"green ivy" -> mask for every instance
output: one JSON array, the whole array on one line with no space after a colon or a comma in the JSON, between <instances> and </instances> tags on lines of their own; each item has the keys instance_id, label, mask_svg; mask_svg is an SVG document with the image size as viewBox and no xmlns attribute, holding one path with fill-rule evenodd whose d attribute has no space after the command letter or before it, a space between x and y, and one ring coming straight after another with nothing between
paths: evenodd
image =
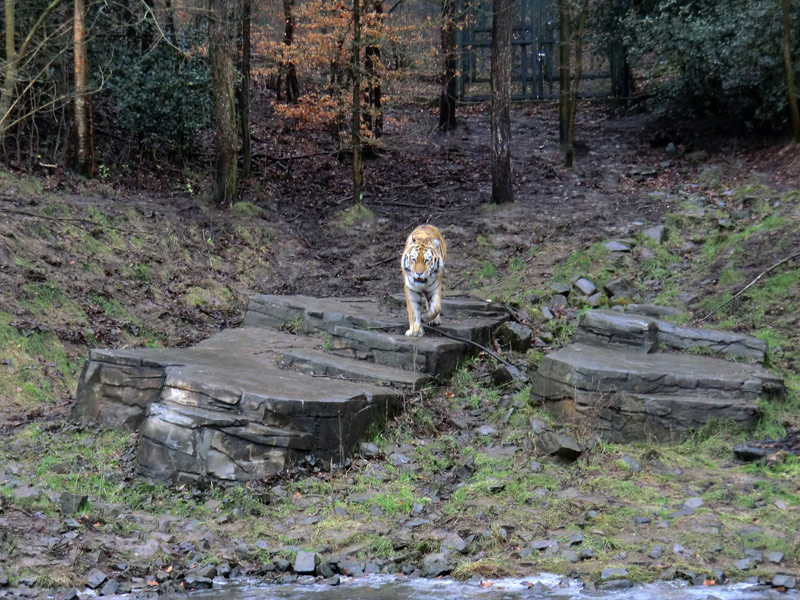
<instances>
[{"instance_id":1,"label":"green ivy","mask_svg":"<svg viewBox=\"0 0 800 600\"><path fill-rule=\"evenodd\" d=\"M781 49L781 12L779 0L729 0L725 2L714 0L610 0L597 3L593 15L593 29L600 34L603 49L622 43L627 49L629 61L636 72L645 74L645 80L654 101L663 107L687 110L695 114L716 114L721 110L746 116L752 124L786 118L786 91ZM796 31L800 16L800 8L793 2L793 21ZM798 56L798 36L794 34L793 56Z\"/></svg>"},{"instance_id":2,"label":"green ivy","mask_svg":"<svg viewBox=\"0 0 800 600\"><path fill-rule=\"evenodd\" d=\"M176 49L163 41L152 47L142 48L139 35L112 39L100 40L93 46L98 59L94 64L101 64L107 80L101 93L112 112L116 124L135 133L144 147L185 152L193 147L196 132L209 127L212 110L210 91L210 74L206 61L196 53L183 55Z\"/></svg>"}]
</instances>

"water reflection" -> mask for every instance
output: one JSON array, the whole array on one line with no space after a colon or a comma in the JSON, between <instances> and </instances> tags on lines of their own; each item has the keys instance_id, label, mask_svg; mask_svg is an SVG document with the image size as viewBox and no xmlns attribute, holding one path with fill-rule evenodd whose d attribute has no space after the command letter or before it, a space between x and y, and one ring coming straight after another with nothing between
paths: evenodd
<instances>
[{"instance_id":1,"label":"water reflection","mask_svg":"<svg viewBox=\"0 0 800 600\"><path fill-rule=\"evenodd\" d=\"M570 581L554 575L545 574L529 579L508 579L480 582L457 582L449 580L404 579L391 576L372 576L353 579L343 578L340 585L333 586L316 583L283 585L232 584L205 591L168 595L175 600L423 600L576 600L597 598L627 600L706 600L710 599L729 600L799 600L800 596L796 591L785 593L769 590L746 584L708 587L688 586L676 583L661 583L614 591L587 591L579 581Z\"/></svg>"}]
</instances>

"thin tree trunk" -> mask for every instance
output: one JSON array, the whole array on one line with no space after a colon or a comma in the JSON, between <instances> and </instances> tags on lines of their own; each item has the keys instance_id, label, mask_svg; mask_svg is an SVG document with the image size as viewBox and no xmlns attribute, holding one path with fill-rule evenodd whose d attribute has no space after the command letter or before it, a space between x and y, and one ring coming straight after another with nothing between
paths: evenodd
<instances>
[{"instance_id":1,"label":"thin tree trunk","mask_svg":"<svg viewBox=\"0 0 800 600\"><path fill-rule=\"evenodd\" d=\"M74 69L74 112L76 139L75 171L82 176L91 177L91 163L89 153L89 132L86 97L87 81L87 73L84 24L85 10L84 0L74 0L73 35Z\"/></svg>"},{"instance_id":2,"label":"thin tree trunk","mask_svg":"<svg viewBox=\"0 0 800 600\"><path fill-rule=\"evenodd\" d=\"M443 132L455 129L456 125L456 85L457 57L455 27L455 0L442 0L441 48L444 59L444 68L439 105L439 118L438 129Z\"/></svg>"},{"instance_id":3,"label":"thin tree trunk","mask_svg":"<svg viewBox=\"0 0 800 600\"><path fill-rule=\"evenodd\" d=\"M295 103L299 97L299 86L296 72L296 68L293 62L291 60L282 62L280 69L282 77L279 76L279 83L278 98L280 101L280 79L284 78L286 87L286 101L290 103ZM285 24L284 39L284 43L287 48L292 46L293 42L294 24L294 11L293 13L294 0L283 0L283 5Z\"/></svg>"},{"instance_id":4,"label":"thin tree trunk","mask_svg":"<svg viewBox=\"0 0 800 600\"><path fill-rule=\"evenodd\" d=\"M14 94L18 72L18 59L15 41L15 0L5 0L5 39L6 63L5 76L2 93L0 96L0 148L4 144L6 130L7 132L11 106L11 101Z\"/></svg>"},{"instance_id":5,"label":"thin tree trunk","mask_svg":"<svg viewBox=\"0 0 800 600\"><path fill-rule=\"evenodd\" d=\"M380 61L380 47L372 42L365 50L365 76L367 83L367 92L368 102L367 115L368 127L376 138L381 137L383 124L381 103L382 99L381 83L377 68ZM383 10L382 0L374 0L373 11L376 29L380 27Z\"/></svg>"},{"instance_id":6,"label":"thin tree trunk","mask_svg":"<svg viewBox=\"0 0 800 600\"><path fill-rule=\"evenodd\" d=\"M5 0L5 37L6 59L5 79L0 97L0 147L1 149L11 120L9 116L14 104L14 95L20 66L35 35L53 10L60 4L62 0L53 0L36 20L18 49L16 49L15 38L15 0Z\"/></svg>"},{"instance_id":7,"label":"thin tree trunk","mask_svg":"<svg viewBox=\"0 0 800 600\"><path fill-rule=\"evenodd\" d=\"M172 0L164 0L167 38L173 44L177 42L176 35L175 14L172 5Z\"/></svg>"},{"instance_id":8,"label":"thin tree trunk","mask_svg":"<svg viewBox=\"0 0 800 600\"><path fill-rule=\"evenodd\" d=\"M360 129L361 121L361 113L360 100L361 92L360 47L361 43L360 0L353 0L352 16L353 34L351 56L352 98L351 129L352 159L353 187L353 204L360 204L362 200L363 168L363 158Z\"/></svg>"},{"instance_id":9,"label":"thin tree trunk","mask_svg":"<svg viewBox=\"0 0 800 600\"><path fill-rule=\"evenodd\" d=\"M630 94L630 69L627 57L627 50L622 40L617 39L613 43L609 57L609 63L611 75L612 96L619 98L627 98Z\"/></svg>"},{"instance_id":10,"label":"thin tree trunk","mask_svg":"<svg viewBox=\"0 0 800 600\"><path fill-rule=\"evenodd\" d=\"M558 0L559 22L559 141L562 148L565 151L568 139L568 127L570 110L569 103L571 97L570 90L570 37L571 37L569 0Z\"/></svg>"},{"instance_id":11,"label":"thin tree trunk","mask_svg":"<svg viewBox=\"0 0 800 600\"><path fill-rule=\"evenodd\" d=\"M241 43L241 63L240 67L241 79L238 90L242 164L242 175L245 180L251 176L252 160L250 133L250 82L251 68L250 64L251 44L251 17L252 9L251 0L242 0Z\"/></svg>"},{"instance_id":12,"label":"thin tree trunk","mask_svg":"<svg viewBox=\"0 0 800 600\"><path fill-rule=\"evenodd\" d=\"M492 149L492 201L497 204L513 201L513 184L511 160L510 93L511 71L511 41L514 0L493 0L491 71L491 127Z\"/></svg>"},{"instance_id":13,"label":"thin tree trunk","mask_svg":"<svg viewBox=\"0 0 800 600\"><path fill-rule=\"evenodd\" d=\"M227 0L210 0L209 63L210 61L212 97L214 104L214 131L216 159L213 197L215 202L222 205L231 205L235 201L238 182L236 141L237 137L237 128L235 102L235 85L232 36L228 30L227 7Z\"/></svg>"},{"instance_id":14,"label":"thin tree trunk","mask_svg":"<svg viewBox=\"0 0 800 600\"><path fill-rule=\"evenodd\" d=\"M582 74L582 54L585 26L588 14L589 0L583 0L578 26L575 38L575 64L574 75L570 73L571 79L567 133L567 140L565 154L565 166L570 169L574 163L574 143L575 121L577 109L577 99L579 86Z\"/></svg>"},{"instance_id":15,"label":"thin tree trunk","mask_svg":"<svg viewBox=\"0 0 800 600\"><path fill-rule=\"evenodd\" d=\"M782 52L786 77L787 92L793 135L794 143L800 142L800 112L798 112L797 93L794 78L793 63L791 55L791 39L792 27L790 5L789 0L782 0L783 26Z\"/></svg>"}]
</instances>

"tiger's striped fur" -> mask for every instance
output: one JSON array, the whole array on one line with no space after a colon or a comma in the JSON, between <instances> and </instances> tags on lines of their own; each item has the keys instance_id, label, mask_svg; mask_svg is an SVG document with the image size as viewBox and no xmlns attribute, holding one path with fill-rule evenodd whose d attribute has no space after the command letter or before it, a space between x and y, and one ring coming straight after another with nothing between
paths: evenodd
<instances>
[{"instance_id":1,"label":"tiger's striped fur","mask_svg":"<svg viewBox=\"0 0 800 600\"><path fill-rule=\"evenodd\" d=\"M422 322L438 325L440 321L441 303L443 284L444 262L446 258L446 245L438 228L432 225L422 225L413 230L407 239L401 260L404 282L404 287L409 323L405 336L423 336L424 332L421 325Z\"/></svg>"}]
</instances>

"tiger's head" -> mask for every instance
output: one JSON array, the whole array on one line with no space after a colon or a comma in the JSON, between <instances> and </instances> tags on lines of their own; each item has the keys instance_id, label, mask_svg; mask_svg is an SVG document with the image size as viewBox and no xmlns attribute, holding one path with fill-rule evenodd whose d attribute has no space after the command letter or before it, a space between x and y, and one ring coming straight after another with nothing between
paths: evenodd
<instances>
[{"instance_id":1,"label":"tiger's head","mask_svg":"<svg viewBox=\"0 0 800 600\"><path fill-rule=\"evenodd\" d=\"M440 238L426 235L426 232L416 232L409 237L402 259L402 267L406 277L406 282L409 288L422 288L436 281L443 265L442 243Z\"/></svg>"}]
</instances>

